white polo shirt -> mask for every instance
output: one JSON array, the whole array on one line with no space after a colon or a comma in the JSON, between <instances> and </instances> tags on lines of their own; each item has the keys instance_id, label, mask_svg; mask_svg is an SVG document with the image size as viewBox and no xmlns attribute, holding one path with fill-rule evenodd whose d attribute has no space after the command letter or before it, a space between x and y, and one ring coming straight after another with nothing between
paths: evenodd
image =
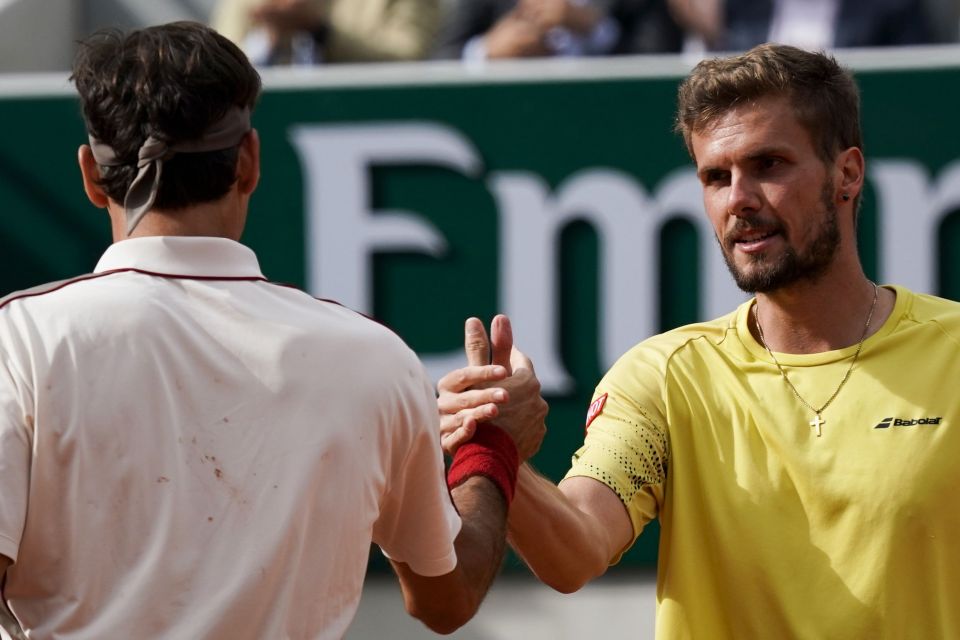
<instances>
[{"instance_id":1,"label":"white polo shirt","mask_svg":"<svg viewBox=\"0 0 960 640\"><path fill-rule=\"evenodd\" d=\"M264 280L252 250L222 238L150 237L122 241L108 248L93 274L7 296L0 305L0 553L16 561L8 570L4 596L25 628L36 638L342 638L358 604L371 540L423 576L444 575L456 566L453 542L461 524L445 486L434 391L414 353L389 330L346 308Z\"/></svg>"}]
</instances>

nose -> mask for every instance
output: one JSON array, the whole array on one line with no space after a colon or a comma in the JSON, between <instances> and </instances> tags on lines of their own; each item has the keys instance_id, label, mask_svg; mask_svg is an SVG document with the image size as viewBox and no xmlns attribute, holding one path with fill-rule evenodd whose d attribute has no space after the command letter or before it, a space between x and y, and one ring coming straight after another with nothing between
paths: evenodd
<instances>
[{"instance_id":1,"label":"nose","mask_svg":"<svg viewBox=\"0 0 960 640\"><path fill-rule=\"evenodd\" d=\"M761 207L761 199L758 184L749 176L736 171L731 174L727 202L727 210L730 215L738 217L747 217L756 213Z\"/></svg>"}]
</instances>

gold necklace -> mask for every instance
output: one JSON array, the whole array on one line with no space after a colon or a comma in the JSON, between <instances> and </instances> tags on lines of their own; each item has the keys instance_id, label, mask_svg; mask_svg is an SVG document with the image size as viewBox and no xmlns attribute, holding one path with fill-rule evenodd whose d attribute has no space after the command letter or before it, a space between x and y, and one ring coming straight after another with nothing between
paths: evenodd
<instances>
[{"instance_id":1,"label":"gold necklace","mask_svg":"<svg viewBox=\"0 0 960 640\"><path fill-rule=\"evenodd\" d=\"M754 305L754 315L761 343L775 363L783 379L796 397L805 407L814 412L815 416L808 424L816 429L817 437L821 437L821 425L826 424L821 416L822 412L833 402L849 378L853 368L858 359L867 336L878 298L878 285L872 282L874 289L873 301L864 326L863 332L852 360L845 374L836 389L826 402L818 409L807 402L800 394L788 377L785 371L766 342L759 319L757 304Z\"/></svg>"}]
</instances>

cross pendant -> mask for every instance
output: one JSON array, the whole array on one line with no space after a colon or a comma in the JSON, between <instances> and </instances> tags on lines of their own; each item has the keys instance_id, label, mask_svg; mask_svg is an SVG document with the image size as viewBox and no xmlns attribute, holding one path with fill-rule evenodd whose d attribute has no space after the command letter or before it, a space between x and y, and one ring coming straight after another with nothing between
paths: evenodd
<instances>
[{"instance_id":1,"label":"cross pendant","mask_svg":"<svg viewBox=\"0 0 960 640\"><path fill-rule=\"evenodd\" d=\"M822 420L819 411L814 418L808 424L812 427L816 429L817 437L821 437L821 425L825 424L825 420Z\"/></svg>"}]
</instances>

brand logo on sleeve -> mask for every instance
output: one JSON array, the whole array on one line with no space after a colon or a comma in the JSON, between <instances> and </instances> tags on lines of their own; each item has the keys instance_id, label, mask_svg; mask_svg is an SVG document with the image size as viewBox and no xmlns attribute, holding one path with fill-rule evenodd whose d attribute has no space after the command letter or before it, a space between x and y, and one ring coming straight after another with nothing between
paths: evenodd
<instances>
[{"instance_id":1,"label":"brand logo on sleeve","mask_svg":"<svg viewBox=\"0 0 960 640\"><path fill-rule=\"evenodd\" d=\"M910 419L890 417L885 418L873 428L877 429L884 429L892 427L905 427L923 425L940 425L943 416L938 417L927 417Z\"/></svg>"},{"instance_id":2,"label":"brand logo on sleeve","mask_svg":"<svg viewBox=\"0 0 960 640\"><path fill-rule=\"evenodd\" d=\"M589 427L593 420L600 415L605 404L608 394L605 393L593 401L589 407L586 418L585 426L585 430Z\"/></svg>"}]
</instances>

